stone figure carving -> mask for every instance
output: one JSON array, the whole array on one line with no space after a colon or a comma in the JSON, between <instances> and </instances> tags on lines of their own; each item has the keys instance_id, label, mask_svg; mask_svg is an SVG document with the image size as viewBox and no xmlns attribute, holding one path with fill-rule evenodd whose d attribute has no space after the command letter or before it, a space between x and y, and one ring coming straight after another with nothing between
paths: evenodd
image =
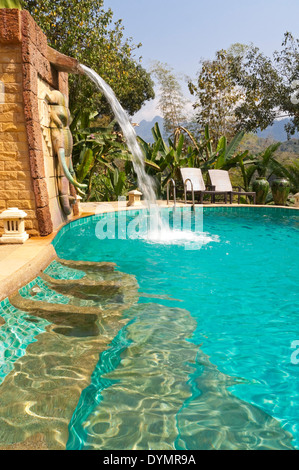
<instances>
[{"instance_id":1,"label":"stone figure carving","mask_svg":"<svg viewBox=\"0 0 299 470\"><path fill-rule=\"evenodd\" d=\"M70 113L67 104L66 98L58 89L50 92L46 93L45 98L50 107L50 127L52 144L54 153L57 155L59 163L58 170L58 183L59 197L63 212L67 215L71 215L72 207L77 199L69 194L69 182L75 186L79 194L84 196L86 194L81 190L87 187L87 186L76 181L72 163L72 155L73 141L71 132L69 127L70 121Z\"/></svg>"}]
</instances>

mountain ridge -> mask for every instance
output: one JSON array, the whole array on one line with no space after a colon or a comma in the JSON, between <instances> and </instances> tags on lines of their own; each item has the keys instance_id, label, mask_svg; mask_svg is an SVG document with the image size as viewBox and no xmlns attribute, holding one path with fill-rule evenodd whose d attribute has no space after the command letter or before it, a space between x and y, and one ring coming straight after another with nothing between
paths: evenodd
<instances>
[{"instance_id":1,"label":"mountain ridge","mask_svg":"<svg viewBox=\"0 0 299 470\"><path fill-rule=\"evenodd\" d=\"M260 138L267 139L273 139L274 141L278 141L283 142L287 141L287 134L284 128L285 125L290 122L290 119L285 118L287 119L277 120L272 125L262 131L259 129L255 135ZM158 123L164 139L166 136L164 131L163 133L163 127L164 119L160 116L156 115L151 121L143 120L135 127L136 134L144 140L149 143L153 143L154 139L151 130L154 126L156 122ZM296 132L292 138L293 139L299 139L299 132Z\"/></svg>"}]
</instances>

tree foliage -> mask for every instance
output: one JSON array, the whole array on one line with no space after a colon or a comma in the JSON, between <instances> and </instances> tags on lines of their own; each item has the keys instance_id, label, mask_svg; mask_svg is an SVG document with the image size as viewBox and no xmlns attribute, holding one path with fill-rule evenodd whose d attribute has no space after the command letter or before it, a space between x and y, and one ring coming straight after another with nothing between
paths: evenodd
<instances>
[{"instance_id":1,"label":"tree foliage","mask_svg":"<svg viewBox=\"0 0 299 470\"><path fill-rule=\"evenodd\" d=\"M189 91L198 98L194 106L197 112L196 119L201 129L204 129L205 125L209 125L211 137L216 141L223 135L229 138L236 134L237 124L237 120L235 112L238 102L242 99L243 95L241 89L236 87L236 84L231 75L230 70L231 54L224 50L216 51L216 58L213 60L202 60L196 83L189 82Z\"/></svg>"},{"instance_id":2,"label":"tree foliage","mask_svg":"<svg viewBox=\"0 0 299 470\"><path fill-rule=\"evenodd\" d=\"M286 129L289 136L299 129L299 106L290 99L293 93L292 82L299 79L299 40L294 38L291 33L286 32L284 38L281 50L274 53L272 57L268 57L253 45L247 45L235 44L227 50L217 51L215 60L205 60L201 62L201 67L196 82L189 82L189 90L198 98L195 106L197 113L197 120L201 127L208 122L210 126L211 134L217 137L222 134L228 137L241 130L249 132L259 129L263 130L272 124L276 118L289 117L291 122Z\"/></svg>"},{"instance_id":3,"label":"tree foliage","mask_svg":"<svg viewBox=\"0 0 299 470\"><path fill-rule=\"evenodd\" d=\"M299 79L299 39L295 39L290 32L286 32L284 38L281 51L275 52L274 57L276 68L281 78L278 100L281 114L291 117L291 122L286 125L286 130L289 136L294 135L295 132L299 130L299 103L295 102L291 99L294 92L292 84ZM297 83L297 93L298 91L298 81Z\"/></svg>"},{"instance_id":4,"label":"tree foliage","mask_svg":"<svg viewBox=\"0 0 299 470\"><path fill-rule=\"evenodd\" d=\"M157 80L160 90L159 107L162 113L164 120L164 128L167 134L172 134L175 132L176 128L182 125L186 122L186 114L185 110L186 102L179 82L172 68L167 64L155 61L150 69Z\"/></svg>"},{"instance_id":5,"label":"tree foliage","mask_svg":"<svg viewBox=\"0 0 299 470\"><path fill-rule=\"evenodd\" d=\"M247 131L255 131L259 129L263 130L273 123L276 118L279 114L279 103L281 87L281 76L276 69L272 59L264 55L258 48L251 45L246 48L246 52L241 56L238 55L230 57L230 67L229 72L235 84L242 90L243 98L234 111L238 128Z\"/></svg>"},{"instance_id":6,"label":"tree foliage","mask_svg":"<svg viewBox=\"0 0 299 470\"><path fill-rule=\"evenodd\" d=\"M73 57L83 64L94 69L113 89L121 104L131 115L138 111L144 102L154 97L153 84L149 75L141 65L141 58L136 59L134 54L142 44L133 44L131 39L124 38L124 28L121 20L114 21L112 9L104 9L102 0L82 0L75 2L68 0L24 0L24 5L47 36L49 45L62 53ZM92 83L84 76L70 76L70 110L83 109L96 110L104 114L109 114L110 110L105 100Z\"/></svg>"}]
</instances>

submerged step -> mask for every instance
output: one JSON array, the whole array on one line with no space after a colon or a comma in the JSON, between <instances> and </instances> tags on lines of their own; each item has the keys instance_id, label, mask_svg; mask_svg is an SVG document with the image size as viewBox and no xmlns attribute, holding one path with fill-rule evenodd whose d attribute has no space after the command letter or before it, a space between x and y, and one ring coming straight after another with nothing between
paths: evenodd
<instances>
[{"instance_id":1,"label":"submerged step","mask_svg":"<svg viewBox=\"0 0 299 470\"><path fill-rule=\"evenodd\" d=\"M108 271L114 271L116 264L111 262L96 262L82 261L66 260L58 258L57 260L61 265L75 269L86 270Z\"/></svg>"},{"instance_id":2,"label":"submerged step","mask_svg":"<svg viewBox=\"0 0 299 470\"><path fill-rule=\"evenodd\" d=\"M6 376L13 370L15 362L20 358L25 355L27 346L33 342L35 342L38 335L45 332L47 327L50 323L45 319L40 319L30 316L27 312L17 308L10 303L8 299L6 299L0 303L0 318L2 318L4 322L0 328L0 385Z\"/></svg>"},{"instance_id":3,"label":"submerged step","mask_svg":"<svg viewBox=\"0 0 299 470\"><path fill-rule=\"evenodd\" d=\"M100 308L88 307L78 307L66 304L52 304L45 302L26 299L18 293L10 297L10 301L13 306L17 308L30 313L36 317L44 319L56 326L53 331L71 336L96 336L101 332L97 321L98 317L101 312Z\"/></svg>"},{"instance_id":4,"label":"submerged step","mask_svg":"<svg viewBox=\"0 0 299 470\"><path fill-rule=\"evenodd\" d=\"M121 284L113 281L97 281L85 279L76 280L56 279L52 277L45 273L41 273L40 276L42 279L56 287L61 288L65 287L72 288L78 288L84 290L89 293L101 293L109 295L112 291L112 293L122 288Z\"/></svg>"}]
</instances>

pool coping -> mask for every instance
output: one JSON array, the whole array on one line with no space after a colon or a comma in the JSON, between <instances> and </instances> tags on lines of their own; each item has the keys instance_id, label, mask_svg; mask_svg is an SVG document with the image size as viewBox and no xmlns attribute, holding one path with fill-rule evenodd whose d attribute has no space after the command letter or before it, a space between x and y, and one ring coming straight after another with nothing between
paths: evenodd
<instances>
[{"instance_id":1,"label":"pool coping","mask_svg":"<svg viewBox=\"0 0 299 470\"><path fill-rule=\"evenodd\" d=\"M26 284L30 282L58 256L52 243L60 231L69 224L77 220L87 218L97 214L122 211L125 210L136 210L146 208L143 205L127 207L126 204L117 202L106 202L104 203L85 203L81 204L81 211L79 215L68 220L56 229L52 234L45 237L32 237L22 245L18 245L11 251L11 245L7 245L10 249L7 254L0 261L0 302L11 295ZM218 208L223 207L225 208L236 207L278 209L293 210L299 210L299 207L264 205L232 204L217 204L196 204L195 207L209 207ZM171 208L173 205L172 201L168 206L166 201L158 201L159 207ZM184 203L177 202L177 207L187 207Z\"/></svg>"}]
</instances>

